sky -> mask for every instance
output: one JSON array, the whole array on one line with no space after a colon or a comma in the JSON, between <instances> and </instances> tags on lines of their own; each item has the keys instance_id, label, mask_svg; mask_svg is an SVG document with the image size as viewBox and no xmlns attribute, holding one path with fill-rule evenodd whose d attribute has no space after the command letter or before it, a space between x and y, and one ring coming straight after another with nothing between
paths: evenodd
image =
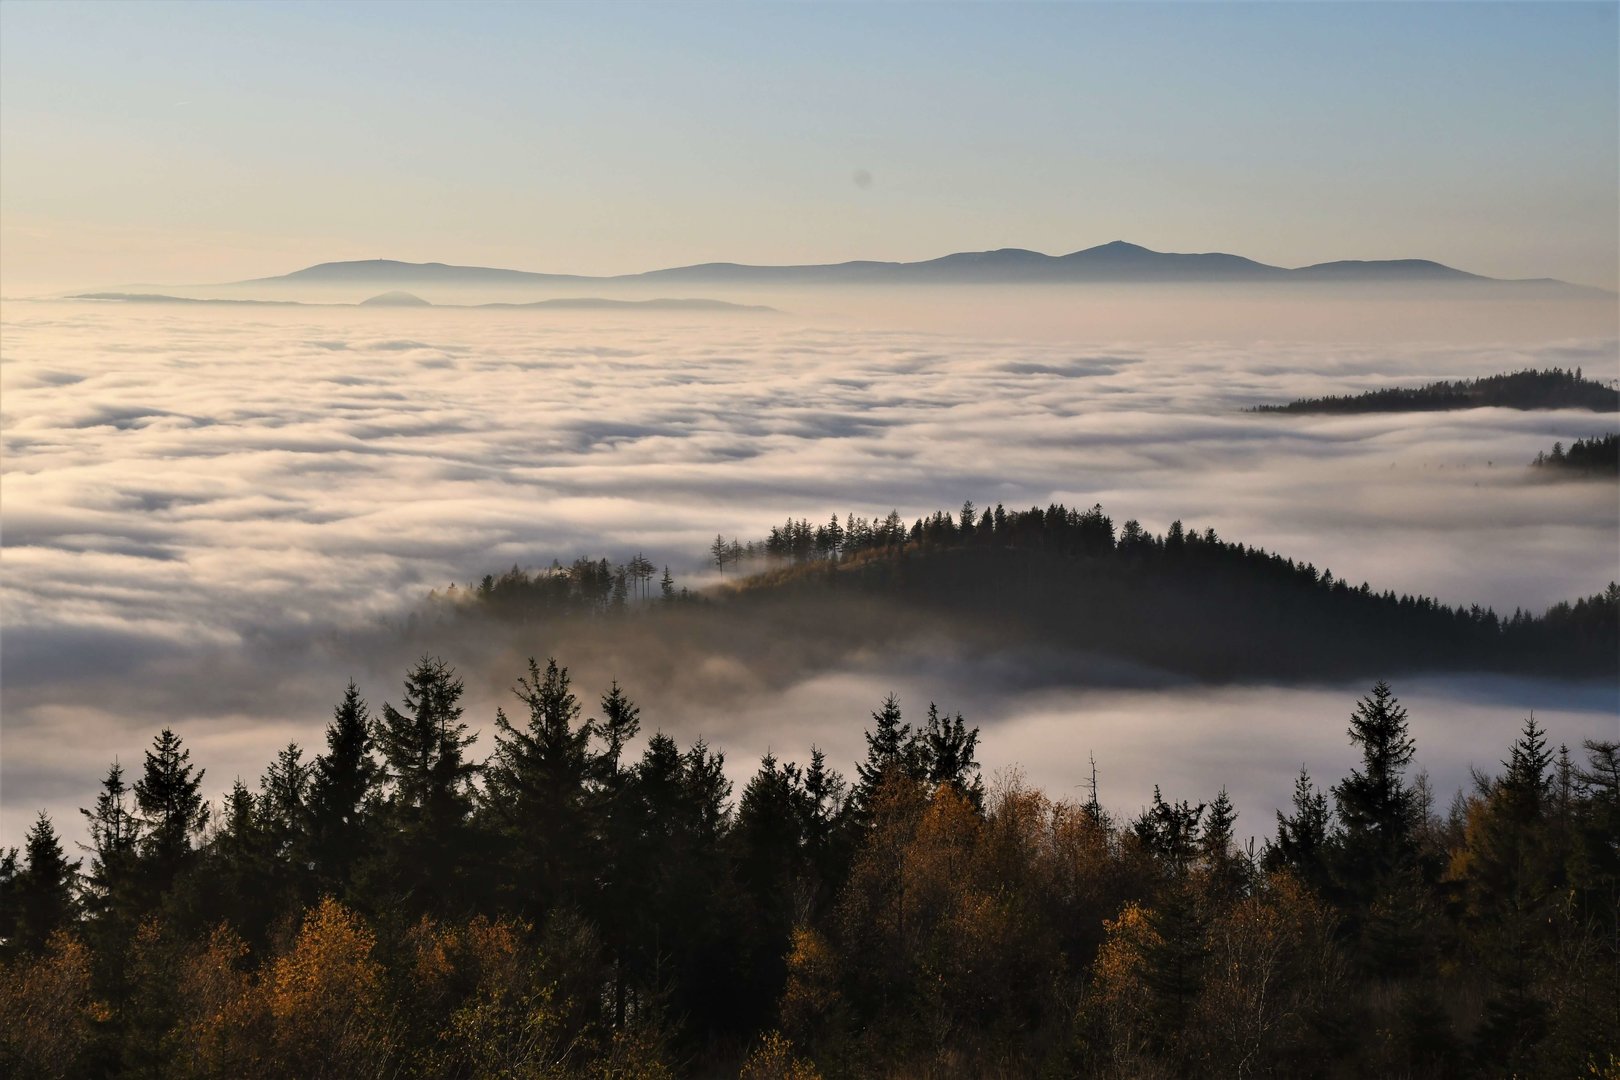
<instances>
[{"instance_id":1,"label":"sky","mask_svg":"<svg viewBox=\"0 0 1620 1080\"><path fill-rule=\"evenodd\" d=\"M1160 250L1224 250L1287 266L1343 258L1431 258L1490 276L1556 278L1615 288L1620 178L1616 4L821 4L51 3L0 3L0 289L6 295L117 284L217 282L284 272L322 260L386 257L611 274L711 260L779 263L932 257L952 251L1018 246L1059 253L1122 238Z\"/></svg>"}]
</instances>

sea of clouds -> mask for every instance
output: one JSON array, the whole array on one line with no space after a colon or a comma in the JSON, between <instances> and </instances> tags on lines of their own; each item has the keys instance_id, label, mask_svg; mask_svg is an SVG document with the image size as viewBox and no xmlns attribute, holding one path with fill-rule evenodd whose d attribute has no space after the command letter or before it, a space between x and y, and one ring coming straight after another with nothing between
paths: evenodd
<instances>
[{"instance_id":1,"label":"sea of clouds","mask_svg":"<svg viewBox=\"0 0 1620 1080\"><path fill-rule=\"evenodd\" d=\"M1160 532L1174 519L1312 562L1354 582L1512 611L1597 592L1619 575L1620 497L1611 483L1541 482L1525 467L1539 449L1613 429L1613 416L1486 409L1440 414L1297 417L1244 413L1256 403L1553 365L1620 375L1611 335L1482 343L1207 341L880 328L790 315L570 315L519 311L208 307L8 302L3 323L0 638L0 843L15 843L41 807L71 836L101 774L115 756L134 767L154 731L168 723L187 739L215 797L239 774L251 780L289 739L313 748L349 676L376 703L396 699L404 655L384 639L431 588L586 553L620 561L640 551L694 586L713 578L702 557L715 533L755 538L789 515L922 513L961 505L1094 504ZM1159 781L1169 796L1204 800L1225 784L1257 833L1303 763L1327 783L1352 761L1342 733L1360 687L1130 687L1020 685L1017 657L940 657L902 650L834 671L809 671L784 694L649 703L647 724L721 745L740 780L765 749L801 760L813 740L846 770L860 754L864 716L890 688L919 714L930 697L981 724L986 768L1022 767L1032 783L1073 794L1097 754L1106 803L1131 813ZM1447 798L1474 765L1491 768L1529 708L1563 740L1616 736L1616 688L1482 677L1415 680L1404 689L1424 763ZM468 719L482 729L517 670L497 678L469 666Z\"/></svg>"}]
</instances>

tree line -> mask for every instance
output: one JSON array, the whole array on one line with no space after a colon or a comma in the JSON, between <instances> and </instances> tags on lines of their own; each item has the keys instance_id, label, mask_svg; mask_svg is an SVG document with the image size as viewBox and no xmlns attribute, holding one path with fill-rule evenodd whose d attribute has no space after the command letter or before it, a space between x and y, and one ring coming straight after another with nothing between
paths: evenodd
<instances>
[{"instance_id":1,"label":"tree line","mask_svg":"<svg viewBox=\"0 0 1620 1080\"><path fill-rule=\"evenodd\" d=\"M775 601L831 602L859 598L926 611L1006 640L1026 639L1111 655L1206 679L1360 677L1414 670L1486 670L1583 677L1620 675L1620 585L1534 613L1517 608L1509 614L1351 583L1334 572L1176 522L1157 535L1133 519L1119 525L1100 507L978 508L969 500L955 513L938 511L907 524L896 511L883 516L833 515L823 525L791 518L757 541L716 539L717 566L737 566L740 588L715 595L675 588L666 570L664 591L643 610L684 610L707 603L744 638L752 609ZM515 569L475 590L471 610L519 620L586 611L599 614L629 611L604 584L613 578L606 561L581 560L532 575ZM859 635L859 622L852 615L841 633ZM805 620L843 617L818 609ZM769 632L787 632L778 620Z\"/></svg>"},{"instance_id":2,"label":"tree line","mask_svg":"<svg viewBox=\"0 0 1620 1080\"><path fill-rule=\"evenodd\" d=\"M1468 380L1440 381L1413 388L1381 388L1357 394L1300 399L1284 404L1254 406L1250 412L1309 414L1340 414L1385 412L1439 411L1485 407L1497 407L1527 410L1558 409L1583 409L1598 412L1620 412L1620 389L1610 382L1587 379L1580 368L1570 372L1557 367L1545 370L1529 369Z\"/></svg>"},{"instance_id":3,"label":"tree line","mask_svg":"<svg viewBox=\"0 0 1620 1080\"><path fill-rule=\"evenodd\" d=\"M1561 442L1555 442L1550 452L1539 452L1531 464L1536 468L1546 470L1548 475L1563 474L1594 476L1620 476L1620 433L1574 440L1566 450Z\"/></svg>"},{"instance_id":4,"label":"tree line","mask_svg":"<svg viewBox=\"0 0 1620 1080\"><path fill-rule=\"evenodd\" d=\"M642 709L615 683L587 714L565 667L529 660L480 760L460 703L464 684L443 661L426 656L409 670L399 696L374 711L350 684L314 757L290 744L252 786L238 779L217 806L205 799L205 774L175 731L158 733L132 780L115 761L84 814L89 836L83 858L70 859L45 814L0 865L0 1065L14 1077L541 1077L1144 1076L1613 1076L1620 1033L1620 745L1608 740L1554 750L1532 715L1496 769L1440 810L1421 771L1406 710L1383 682L1356 704L1346 731L1360 764L1324 790L1303 770L1268 843L1244 842L1224 789L1198 802L1154 792L1140 814L1120 818L1103 807L1094 773L1083 800L1044 795L1009 775L987 785L980 774L978 728L932 704L917 721L890 695L867 724L865 757L846 780L813 748L803 766L767 754L735 800L719 750L642 732Z\"/></svg>"}]
</instances>

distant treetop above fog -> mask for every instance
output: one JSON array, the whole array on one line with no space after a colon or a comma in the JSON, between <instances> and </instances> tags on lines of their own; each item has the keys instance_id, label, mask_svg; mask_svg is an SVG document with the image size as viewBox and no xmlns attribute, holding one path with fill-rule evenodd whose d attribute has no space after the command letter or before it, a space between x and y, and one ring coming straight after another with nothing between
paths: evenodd
<instances>
[{"instance_id":1,"label":"distant treetop above fog","mask_svg":"<svg viewBox=\"0 0 1620 1080\"><path fill-rule=\"evenodd\" d=\"M1586 378L1580 368L1571 371L1555 368L1547 370L1526 370L1469 380L1441 381L1414 388L1384 388L1353 395L1299 399L1284 405L1258 405L1251 411L1295 413L1359 413L1433 411L1494 407L1528 410L1559 409L1582 409L1598 412L1620 412L1620 390L1613 385Z\"/></svg>"}]
</instances>

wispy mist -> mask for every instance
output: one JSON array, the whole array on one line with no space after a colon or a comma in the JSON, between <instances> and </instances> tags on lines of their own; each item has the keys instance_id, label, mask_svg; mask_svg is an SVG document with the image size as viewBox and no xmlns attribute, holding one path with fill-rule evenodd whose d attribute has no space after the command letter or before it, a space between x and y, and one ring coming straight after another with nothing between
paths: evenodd
<instances>
[{"instance_id":1,"label":"wispy mist","mask_svg":"<svg viewBox=\"0 0 1620 1080\"><path fill-rule=\"evenodd\" d=\"M1591 413L1482 410L1440 414L1297 418L1243 413L1258 402L1550 365L1617 375L1613 336L1488 344L1163 343L1128 342L1103 320L1089 338L1058 322L1018 336L1005 306L977 332L875 329L812 317L809 299L773 318L599 317L443 311L185 309L9 304L4 337L4 835L14 837L41 804L66 822L114 753L130 761L162 723L181 729L221 790L237 770L254 775L280 742L314 740L349 674L376 700L395 694L402 651L375 635L438 586L584 553L621 560L639 551L691 583L702 580L701 554L716 532L751 538L788 516L899 511L907 517L960 504L1102 503L1118 522L1133 516L1157 531L1176 519L1313 562L1348 580L1511 611L1594 592L1615 577L1620 499L1610 484L1534 482L1525 466L1537 451L1613 424ZM913 677L857 655L791 674L785 701L768 709L722 655L696 667L729 704L725 716L701 716L702 679L673 696L669 726L719 742L740 766L769 745L800 756L814 737L839 760L852 757L873 692ZM1058 722L1069 707L1027 695L977 696L959 664L906 684L986 723L986 763L1025 762L1035 780L1060 788L1088 745L1118 762L1121 804L1141 799L1140 782L1178 782L1174 769L1134 772L1127 747ZM1571 705L1552 690L1505 694L1486 712L1511 728L1524 708L1568 708L1570 737L1614 721L1613 700ZM1151 713L1205 730L1234 708L1189 689L1180 697L1117 705L1107 731ZM553 652L598 679L615 673L562 642L510 642L499 656ZM1351 687L1314 697L1311 723L1337 730ZM469 691L489 708L515 668L469 672ZM1271 742L1257 789L1277 790L1272 758L1292 744ZM1429 766L1454 777L1457 757L1435 755Z\"/></svg>"}]
</instances>

